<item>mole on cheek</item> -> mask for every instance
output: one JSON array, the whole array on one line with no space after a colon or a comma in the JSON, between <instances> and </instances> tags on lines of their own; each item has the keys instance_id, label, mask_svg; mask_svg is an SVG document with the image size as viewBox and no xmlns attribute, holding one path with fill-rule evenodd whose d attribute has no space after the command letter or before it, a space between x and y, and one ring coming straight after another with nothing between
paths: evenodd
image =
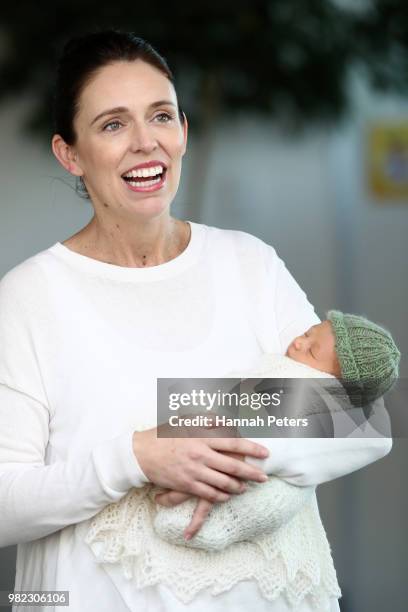
<instances>
[{"instance_id":1,"label":"mole on cheek","mask_svg":"<svg viewBox=\"0 0 408 612\"><path fill-rule=\"evenodd\" d=\"M110 206L105 202L103 203L104 207L108 208Z\"/></svg>"}]
</instances>

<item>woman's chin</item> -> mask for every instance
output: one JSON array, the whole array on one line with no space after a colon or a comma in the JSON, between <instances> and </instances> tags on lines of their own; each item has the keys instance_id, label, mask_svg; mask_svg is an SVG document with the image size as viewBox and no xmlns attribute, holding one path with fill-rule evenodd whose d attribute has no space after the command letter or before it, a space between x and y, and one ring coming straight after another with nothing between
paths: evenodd
<instances>
[{"instance_id":1,"label":"woman's chin","mask_svg":"<svg viewBox=\"0 0 408 612\"><path fill-rule=\"evenodd\" d=\"M162 215L168 214L170 209L170 205L168 201L158 197L156 198L150 198L145 200L131 203L128 208L130 213L133 217L142 219L147 221L147 220L156 218Z\"/></svg>"}]
</instances>

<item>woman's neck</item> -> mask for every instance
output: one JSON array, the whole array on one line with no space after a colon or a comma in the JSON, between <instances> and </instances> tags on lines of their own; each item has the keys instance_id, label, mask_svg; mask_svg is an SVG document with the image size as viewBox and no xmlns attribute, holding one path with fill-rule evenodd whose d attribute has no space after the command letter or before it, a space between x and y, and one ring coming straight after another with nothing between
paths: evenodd
<instances>
[{"instance_id":1,"label":"woman's neck","mask_svg":"<svg viewBox=\"0 0 408 612\"><path fill-rule=\"evenodd\" d=\"M147 267L159 265L173 259L183 252L189 243L191 230L187 222L169 217L151 220L141 225L121 227L120 223L100 223L95 215L88 224L78 232L63 242L65 246L76 252L101 261L124 267Z\"/></svg>"}]
</instances>

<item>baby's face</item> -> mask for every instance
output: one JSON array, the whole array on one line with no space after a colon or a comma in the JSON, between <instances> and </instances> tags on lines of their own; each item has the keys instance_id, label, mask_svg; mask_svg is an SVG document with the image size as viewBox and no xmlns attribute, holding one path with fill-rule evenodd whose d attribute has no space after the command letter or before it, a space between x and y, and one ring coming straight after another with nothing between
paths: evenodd
<instances>
[{"instance_id":1,"label":"baby's face","mask_svg":"<svg viewBox=\"0 0 408 612\"><path fill-rule=\"evenodd\" d=\"M302 335L295 338L289 346L287 350L286 355L296 361L338 377L342 376L340 367L335 350L335 338L330 321L326 320L319 324L313 326Z\"/></svg>"}]
</instances>

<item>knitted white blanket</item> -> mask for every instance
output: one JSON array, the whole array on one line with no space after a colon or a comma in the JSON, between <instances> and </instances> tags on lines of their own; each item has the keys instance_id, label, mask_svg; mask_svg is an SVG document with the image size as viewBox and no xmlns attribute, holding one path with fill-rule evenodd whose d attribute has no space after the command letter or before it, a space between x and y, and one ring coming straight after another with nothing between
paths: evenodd
<instances>
[{"instance_id":1,"label":"knitted white blanket","mask_svg":"<svg viewBox=\"0 0 408 612\"><path fill-rule=\"evenodd\" d=\"M159 583L166 584L180 600L186 603L192 600L199 591L209 587L214 595L231 588L238 580L256 580L264 597L271 601L283 594L291 605L298 605L306 595L310 596L318 611L329 610L329 598L341 595L325 531L320 518L314 487L297 487L273 476L265 483L249 483L245 493L233 497L227 502L215 504L200 531L187 543L182 534L191 519L198 499L192 498L172 508L163 507L154 502L154 496L160 489L151 483L142 488L132 489L118 502L107 506L92 519L85 541L89 543L99 563L120 563L126 578L134 580L138 588ZM229 377L278 378L290 377L295 378L332 377L284 357L266 355L255 372L247 373L231 373Z\"/></svg>"}]
</instances>

